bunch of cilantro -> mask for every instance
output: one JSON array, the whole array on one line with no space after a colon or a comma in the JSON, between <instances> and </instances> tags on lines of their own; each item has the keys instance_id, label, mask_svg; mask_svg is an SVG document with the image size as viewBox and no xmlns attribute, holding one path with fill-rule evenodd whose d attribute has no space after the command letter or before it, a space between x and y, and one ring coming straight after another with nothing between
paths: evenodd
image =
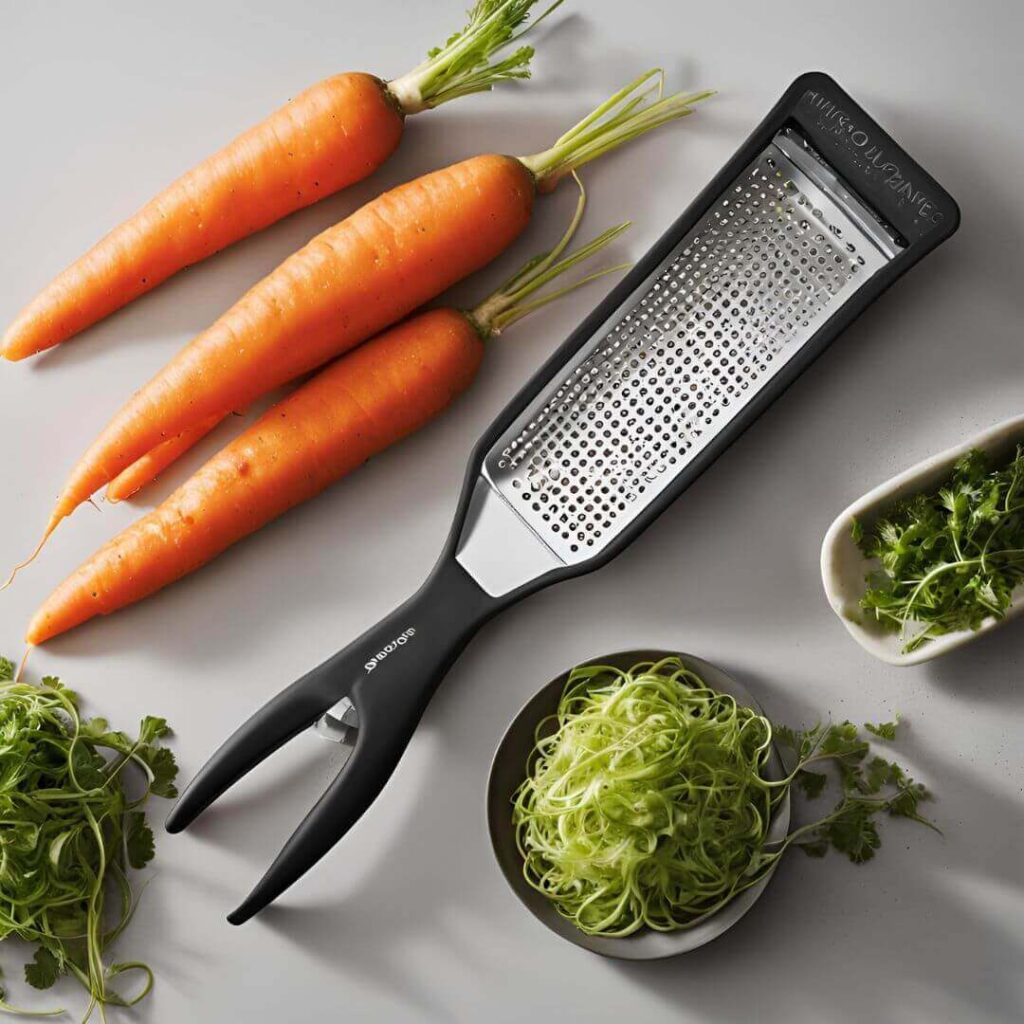
<instances>
[{"instance_id":1,"label":"bunch of cilantro","mask_svg":"<svg viewBox=\"0 0 1024 1024\"><path fill-rule=\"evenodd\" d=\"M832 765L838 776L840 798L830 813L790 833L784 845L798 847L809 856L822 857L831 849L844 854L854 863L863 863L873 857L881 842L877 821L880 816L906 818L938 831L935 825L920 813L920 804L932 798L924 785L915 781L900 765L873 752L870 741L849 720L801 731L778 725L773 729L776 740L795 754L796 764L791 779L810 800L825 793L829 780L828 774L814 769ZM864 723L865 730L878 740L891 741L897 738L898 719L879 724Z\"/></svg>"},{"instance_id":2,"label":"bunch of cilantro","mask_svg":"<svg viewBox=\"0 0 1024 1024\"><path fill-rule=\"evenodd\" d=\"M877 559L880 568L867 576L868 587L860 605L888 629L899 632L905 641L903 652L913 651L933 638L953 631L975 630L989 617L1002 618L1011 604L1014 589L1024 582L1024 446L1018 446L1010 463L994 469L985 454L974 449L958 461L946 486L932 494L920 494L897 505L867 533L855 521L852 534L867 558ZM912 624L921 626L910 636Z\"/></svg>"},{"instance_id":3,"label":"bunch of cilantro","mask_svg":"<svg viewBox=\"0 0 1024 1024\"><path fill-rule=\"evenodd\" d=\"M0 939L15 936L36 946L34 958L24 969L27 982L38 989L50 988L62 974L76 977L91 997L83 1020L109 1005L132 1006L149 994L153 979L151 969L140 961L105 963L105 952L127 926L135 910L135 896L129 880L129 870L143 868L154 856L154 838L143 809L150 795L174 797L177 768L171 751L159 743L170 732L164 718L144 717L136 739L110 729L104 718L82 718L77 696L54 678L46 678L37 686L14 681L12 663L0 657ZM113 984L116 977L130 973L141 976L132 996L123 995ZM27 1014L7 1004L0 990L0 1009Z\"/></svg>"}]
</instances>

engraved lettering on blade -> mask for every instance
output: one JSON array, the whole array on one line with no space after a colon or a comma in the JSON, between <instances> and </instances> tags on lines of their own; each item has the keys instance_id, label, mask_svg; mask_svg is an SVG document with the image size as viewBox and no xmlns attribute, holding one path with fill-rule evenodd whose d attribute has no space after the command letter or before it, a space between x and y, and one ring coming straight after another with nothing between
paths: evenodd
<instances>
[{"instance_id":1,"label":"engraved lettering on blade","mask_svg":"<svg viewBox=\"0 0 1024 1024\"><path fill-rule=\"evenodd\" d=\"M938 224L944 216L927 193L919 189L908 179L899 165L890 159L885 149L872 139L871 134L855 123L851 116L827 96L814 90L807 90L802 100L817 111L820 125L831 129L833 133L846 139L849 147L860 156L860 170L867 175L875 175L896 194L901 204L906 203L915 208L919 217L932 224Z\"/></svg>"},{"instance_id":2,"label":"engraved lettering on blade","mask_svg":"<svg viewBox=\"0 0 1024 1024\"><path fill-rule=\"evenodd\" d=\"M385 646L367 661L364 665L365 671L369 674L377 667L379 663L400 647L403 646L416 635L416 629L413 627L409 627Z\"/></svg>"}]
</instances>

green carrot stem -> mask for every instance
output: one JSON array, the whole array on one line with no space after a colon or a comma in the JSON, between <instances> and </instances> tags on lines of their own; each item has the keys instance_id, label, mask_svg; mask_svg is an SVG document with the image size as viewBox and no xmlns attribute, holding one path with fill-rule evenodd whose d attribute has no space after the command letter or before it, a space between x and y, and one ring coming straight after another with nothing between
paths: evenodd
<instances>
[{"instance_id":1,"label":"green carrot stem","mask_svg":"<svg viewBox=\"0 0 1024 1024\"><path fill-rule=\"evenodd\" d=\"M582 218L586 203L586 192L578 176L572 173L580 189L579 199L567 229L554 247L549 251L535 256L485 300L467 314L484 338L495 336L509 326L536 310L588 283L607 275L627 268L631 264L621 264L599 270L560 288L532 298L540 289L570 269L603 249L629 227L629 221L610 228L568 255L562 256L574 236Z\"/></svg>"},{"instance_id":2,"label":"green carrot stem","mask_svg":"<svg viewBox=\"0 0 1024 1024\"><path fill-rule=\"evenodd\" d=\"M497 82L530 78L529 64L534 53L533 47L522 46L501 60L490 59L522 37L527 30L524 26L537 0L478 0L470 11L467 25L448 39L444 46L430 50L426 60L406 74L390 81L386 87L404 114L414 114L465 95L490 90ZM555 0L536 21L534 26L559 6L564 0Z\"/></svg>"},{"instance_id":3,"label":"green carrot stem","mask_svg":"<svg viewBox=\"0 0 1024 1024\"><path fill-rule=\"evenodd\" d=\"M563 176L625 143L668 122L691 114L695 104L713 95L713 91L706 90L688 94L679 93L662 97L664 76L662 69L653 69L646 72L605 101L558 139L548 150L519 159L531 170L540 184L550 187Z\"/></svg>"}]
</instances>

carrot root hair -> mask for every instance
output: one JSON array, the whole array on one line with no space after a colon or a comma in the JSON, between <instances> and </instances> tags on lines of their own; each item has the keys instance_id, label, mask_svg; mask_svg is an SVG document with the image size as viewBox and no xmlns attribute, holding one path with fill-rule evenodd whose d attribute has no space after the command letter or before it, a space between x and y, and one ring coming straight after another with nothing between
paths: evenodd
<instances>
[{"instance_id":1,"label":"carrot root hair","mask_svg":"<svg viewBox=\"0 0 1024 1024\"><path fill-rule=\"evenodd\" d=\"M51 517L41 538L32 552L26 559L12 568L6 580L0 587L0 591L6 590L14 581L20 571L33 563L39 555L51 535L65 516L55 513Z\"/></svg>"}]
</instances>

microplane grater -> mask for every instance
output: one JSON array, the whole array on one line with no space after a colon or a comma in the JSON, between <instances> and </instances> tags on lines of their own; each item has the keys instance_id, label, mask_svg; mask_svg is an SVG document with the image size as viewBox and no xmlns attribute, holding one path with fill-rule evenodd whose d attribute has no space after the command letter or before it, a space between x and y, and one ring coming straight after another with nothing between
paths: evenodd
<instances>
[{"instance_id":1,"label":"microplane grater","mask_svg":"<svg viewBox=\"0 0 1024 1024\"><path fill-rule=\"evenodd\" d=\"M733 419L815 332L820 322L903 247L880 226L866 221L823 189L821 164L787 128L772 140L679 243L608 328L581 350L568 371L541 394L485 458L485 477L563 563L575 563L590 557L658 495L724 425Z\"/></svg>"},{"instance_id":2,"label":"microplane grater","mask_svg":"<svg viewBox=\"0 0 1024 1024\"><path fill-rule=\"evenodd\" d=\"M489 428L473 451L449 540L430 578L407 602L349 646L280 693L238 729L197 775L167 821L171 832L185 827L233 783L295 734L319 722L322 733L354 745L345 766L241 906L228 919L240 924L272 901L323 856L366 810L391 776L436 686L481 625L506 607L545 586L596 569L629 545L741 433L858 314L906 270L955 231L960 214L952 198L827 76L814 72L798 78L730 162L626 278L555 353Z\"/></svg>"}]
</instances>

